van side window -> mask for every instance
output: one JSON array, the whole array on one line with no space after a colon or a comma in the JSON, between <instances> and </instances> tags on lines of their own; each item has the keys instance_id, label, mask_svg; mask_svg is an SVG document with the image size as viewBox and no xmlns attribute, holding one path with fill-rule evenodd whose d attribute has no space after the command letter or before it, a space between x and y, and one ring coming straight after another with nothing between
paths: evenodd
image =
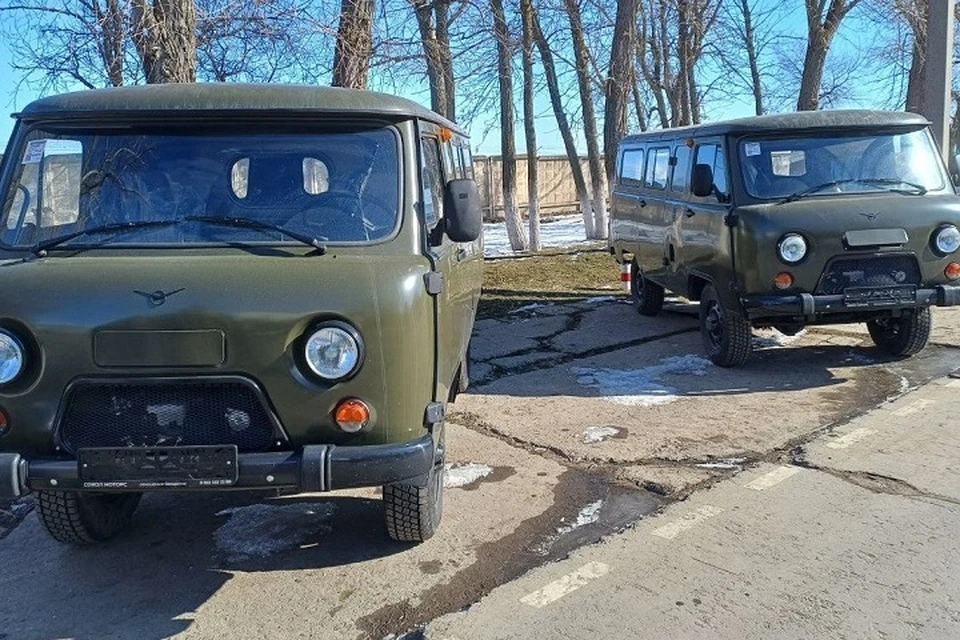
<instances>
[{"instance_id":1,"label":"van side window","mask_svg":"<svg viewBox=\"0 0 960 640\"><path fill-rule=\"evenodd\" d=\"M421 175L423 195L422 199L424 216L426 222L429 227L434 226L443 216L442 207L444 186L439 142L436 138L428 137L421 138L422 162Z\"/></svg>"},{"instance_id":2,"label":"van side window","mask_svg":"<svg viewBox=\"0 0 960 640\"><path fill-rule=\"evenodd\" d=\"M620 179L621 183L628 185L640 185L643 181L644 157L645 155L643 149L629 149L624 151L621 161Z\"/></svg>"},{"instance_id":3,"label":"van side window","mask_svg":"<svg viewBox=\"0 0 960 640\"><path fill-rule=\"evenodd\" d=\"M463 145L465 146L460 147L460 152L464 168L465 177L469 179L474 179L474 175L472 157L469 146Z\"/></svg>"},{"instance_id":4,"label":"van side window","mask_svg":"<svg viewBox=\"0 0 960 640\"><path fill-rule=\"evenodd\" d=\"M675 160L672 174L671 187L673 191L681 192L685 192L690 181L691 169L690 165L691 153L690 148L684 144L679 144L675 150Z\"/></svg>"},{"instance_id":5,"label":"van side window","mask_svg":"<svg viewBox=\"0 0 960 640\"><path fill-rule=\"evenodd\" d=\"M669 148L658 148L649 150L647 158L645 186L656 189L665 189L669 173L670 152Z\"/></svg>"},{"instance_id":6,"label":"van side window","mask_svg":"<svg viewBox=\"0 0 960 640\"><path fill-rule=\"evenodd\" d=\"M705 145L698 145L696 153L696 164L704 164L712 167L714 178L714 184L718 194L727 194L726 164L723 149L719 145L711 144Z\"/></svg>"}]
</instances>

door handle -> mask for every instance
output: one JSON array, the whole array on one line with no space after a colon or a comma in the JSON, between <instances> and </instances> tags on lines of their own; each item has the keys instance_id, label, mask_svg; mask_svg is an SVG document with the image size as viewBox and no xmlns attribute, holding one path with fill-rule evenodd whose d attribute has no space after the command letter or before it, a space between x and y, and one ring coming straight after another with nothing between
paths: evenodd
<instances>
[{"instance_id":1,"label":"door handle","mask_svg":"<svg viewBox=\"0 0 960 640\"><path fill-rule=\"evenodd\" d=\"M647 202L643 199L639 199L638 202L640 208L643 208L647 206Z\"/></svg>"},{"instance_id":2,"label":"door handle","mask_svg":"<svg viewBox=\"0 0 960 640\"><path fill-rule=\"evenodd\" d=\"M696 211L692 210L691 208L687 208L685 211L685 217L690 218L696 215Z\"/></svg>"}]
</instances>

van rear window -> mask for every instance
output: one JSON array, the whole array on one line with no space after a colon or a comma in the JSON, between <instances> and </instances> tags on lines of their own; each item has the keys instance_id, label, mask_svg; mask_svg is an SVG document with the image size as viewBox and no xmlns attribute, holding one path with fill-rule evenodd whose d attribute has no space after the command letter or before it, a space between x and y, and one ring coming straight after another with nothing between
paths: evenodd
<instances>
[{"instance_id":1,"label":"van rear window","mask_svg":"<svg viewBox=\"0 0 960 640\"><path fill-rule=\"evenodd\" d=\"M641 149L630 149L624 151L621 161L621 167L620 178L622 182L631 183L642 183L643 179L644 159L644 151Z\"/></svg>"}]
</instances>

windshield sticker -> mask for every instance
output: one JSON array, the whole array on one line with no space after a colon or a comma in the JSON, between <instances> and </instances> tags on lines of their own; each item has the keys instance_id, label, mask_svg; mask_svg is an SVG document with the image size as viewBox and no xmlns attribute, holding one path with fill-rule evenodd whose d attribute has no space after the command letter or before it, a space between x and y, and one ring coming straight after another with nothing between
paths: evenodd
<instances>
[{"instance_id":1,"label":"windshield sticker","mask_svg":"<svg viewBox=\"0 0 960 640\"><path fill-rule=\"evenodd\" d=\"M747 157L753 157L761 155L761 149L760 144L755 142L746 143L745 148L745 153Z\"/></svg>"},{"instance_id":2,"label":"windshield sticker","mask_svg":"<svg viewBox=\"0 0 960 640\"><path fill-rule=\"evenodd\" d=\"M34 141L30 141L27 145L22 164L39 164L43 159L46 140L36 140Z\"/></svg>"},{"instance_id":3,"label":"windshield sticker","mask_svg":"<svg viewBox=\"0 0 960 640\"><path fill-rule=\"evenodd\" d=\"M80 141L67 139L51 139L44 141L43 155L46 157L57 155L82 155L82 144Z\"/></svg>"}]
</instances>

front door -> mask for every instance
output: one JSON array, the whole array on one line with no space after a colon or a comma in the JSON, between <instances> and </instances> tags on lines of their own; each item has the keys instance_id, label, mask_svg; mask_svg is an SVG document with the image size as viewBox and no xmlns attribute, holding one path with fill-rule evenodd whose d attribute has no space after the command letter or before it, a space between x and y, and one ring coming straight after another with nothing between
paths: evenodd
<instances>
[{"instance_id":1,"label":"front door","mask_svg":"<svg viewBox=\"0 0 960 640\"><path fill-rule=\"evenodd\" d=\"M724 237L724 219L728 211L726 203L728 199L727 173L724 151L721 140L713 140L698 140L694 154L694 164L706 164L712 168L714 177L714 193L705 197L689 196L679 220L681 238L681 259L687 273L714 281L724 274L717 273L718 266L728 272L729 258L729 247L721 246Z\"/></svg>"}]
</instances>

